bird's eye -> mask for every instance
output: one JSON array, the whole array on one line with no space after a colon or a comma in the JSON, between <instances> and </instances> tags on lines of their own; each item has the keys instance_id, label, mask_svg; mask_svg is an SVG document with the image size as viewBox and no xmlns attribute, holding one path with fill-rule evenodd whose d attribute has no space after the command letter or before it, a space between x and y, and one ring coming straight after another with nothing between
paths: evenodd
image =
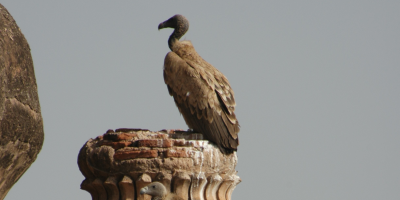
<instances>
[{"instance_id":1,"label":"bird's eye","mask_svg":"<svg viewBox=\"0 0 400 200\"><path fill-rule=\"evenodd\" d=\"M151 187L156 188L156 186L154 185Z\"/></svg>"}]
</instances>

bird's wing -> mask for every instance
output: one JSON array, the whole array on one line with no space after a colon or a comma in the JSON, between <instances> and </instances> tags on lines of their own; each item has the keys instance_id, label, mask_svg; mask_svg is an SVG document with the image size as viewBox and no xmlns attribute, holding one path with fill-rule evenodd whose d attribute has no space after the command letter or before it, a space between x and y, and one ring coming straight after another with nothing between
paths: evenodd
<instances>
[{"instance_id":1,"label":"bird's wing","mask_svg":"<svg viewBox=\"0 0 400 200\"><path fill-rule=\"evenodd\" d=\"M213 93L213 89L201 79L199 72L189 65L182 59L178 55L173 52L169 52L165 58L164 69L164 80L168 87L170 94L174 96L175 100L178 104L182 104L187 103L191 113L196 114L198 119L202 118L206 119L211 123L213 119L212 114L212 109L217 110L220 106L217 98Z\"/></svg>"},{"instance_id":2,"label":"bird's wing","mask_svg":"<svg viewBox=\"0 0 400 200\"><path fill-rule=\"evenodd\" d=\"M234 114L235 107L236 105L234 97L234 93L230 85L228 80L220 71L215 68L209 63L202 59L199 61L195 60L191 60L185 59L187 63L198 71L201 77L207 84L210 87L215 91L219 100L221 107L227 114L232 116L228 119L232 122L231 123L235 124L237 120Z\"/></svg>"},{"instance_id":3,"label":"bird's wing","mask_svg":"<svg viewBox=\"0 0 400 200\"><path fill-rule=\"evenodd\" d=\"M237 134L239 131L239 127L234 113L235 105L234 94L225 76L208 63L201 59L204 62L199 62L198 59L183 59L173 52L169 52L165 58L164 69L164 79L168 87L170 94L173 95L177 104L181 104L186 103L189 108L192 115L196 114L198 119L207 119L210 123L214 120L214 110L221 117L227 127L232 138L237 139Z\"/></svg>"}]
</instances>

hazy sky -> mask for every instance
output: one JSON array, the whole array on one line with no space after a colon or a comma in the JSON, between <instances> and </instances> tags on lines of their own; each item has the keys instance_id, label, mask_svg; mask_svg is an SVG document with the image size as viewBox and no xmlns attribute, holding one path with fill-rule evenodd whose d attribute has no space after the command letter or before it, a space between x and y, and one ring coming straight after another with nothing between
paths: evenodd
<instances>
[{"instance_id":1,"label":"hazy sky","mask_svg":"<svg viewBox=\"0 0 400 200\"><path fill-rule=\"evenodd\" d=\"M227 76L235 92L236 113L241 126L237 171L242 180L233 193L233 199L320 200L353 200L400 199L400 1L265 1L209 2L101 1L56 1L0 0L15 19L30 44L38 87L44 125L45 137L44 145L37 159L6 196L6 200L33 199L47 200L91 199L89 192L78 189L84 178L79 171L76 161L79 150L88 139L103 134L106 130L125 127L150 129L154 131L166 128L187 128L165 86L162 75L163 60L169 50L167 40L173 29L156 30L159 23L178 13L186 16L190 23L190 28L184 39L191 40L199 54Z\"/></svg>"}]
</instances>

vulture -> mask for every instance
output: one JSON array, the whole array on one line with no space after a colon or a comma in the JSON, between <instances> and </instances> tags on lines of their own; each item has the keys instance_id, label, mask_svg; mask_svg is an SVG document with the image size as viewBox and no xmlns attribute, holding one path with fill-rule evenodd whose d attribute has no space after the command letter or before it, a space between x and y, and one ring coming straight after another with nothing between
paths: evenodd
<instances>
[{"instance_id":1,"label":"vulture","mask_svg":"<svg viewBox=\"0 0 400 200\"><path fill-rule=\"evenodd\" d=\"M154 182L145 187L141 188L140 193L141 195L146 194L152 196L151 200L182 200L184 199L180 197L175 194L171 193L169 193L164 185L159 182Z\"/></svg>"},{"instance_id":2,"label":"vulture","mask_svg":"<svg viewBox=\"0 0 400 200\"><path fill-rule=\"evenodd\" d=\"M173 33L169 36L168 44L171 51L165 56L163 74L165 83L171 96L173 96L175 103L189 128L196 132L202 133L204 138L217 145L223 153L229 154L237 150L237 146L239 145L238 134L240 127L234 111L236 105L234 97L234 93L226 77L218 70L202 58L196 51L190 41L178 41L188 30L190 22L183 16L178 14L159 24L158 29L169 28L174 28Z\"/></svg>"}]
</instances>

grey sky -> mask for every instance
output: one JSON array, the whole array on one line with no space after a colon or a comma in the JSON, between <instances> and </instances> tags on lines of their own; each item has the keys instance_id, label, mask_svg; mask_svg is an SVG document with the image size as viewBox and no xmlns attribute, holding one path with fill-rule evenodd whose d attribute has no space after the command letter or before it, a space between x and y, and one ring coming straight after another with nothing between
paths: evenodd
<instances>
[{"instance_id":1,"label":"grey sky","mask_svg":"<svg viewBox=\"0 0 400 200\"><path fill-rule=\"evenodd\" d=\"M109 1L100 3L93 1L29 1L2 0L1 2L13 16L30 44L34 63L45 130L45 140L43 148L37 159L10 191L6 199L91 199L88 192L78 189L83 178L75 162L79 151L88 139L103 134L106 130L124 127L145 128L156 131L165 128L187 128L163 82L162 69L164 57L169 50L167 40L173 29L156 30L159 23L178 13L187 17L190 22L189 32L183 37L192 41L199 54L227 76L235 92L237 104L236 114L241 125L238 169L242 181L233 192L233 199L272 199L287 200L314 199L335 200L342 199L384 200L400 199L400 11L400 1L345 1L323 2L319 1L195 2L165 2Z\"/></svg>"}]
</instances>

